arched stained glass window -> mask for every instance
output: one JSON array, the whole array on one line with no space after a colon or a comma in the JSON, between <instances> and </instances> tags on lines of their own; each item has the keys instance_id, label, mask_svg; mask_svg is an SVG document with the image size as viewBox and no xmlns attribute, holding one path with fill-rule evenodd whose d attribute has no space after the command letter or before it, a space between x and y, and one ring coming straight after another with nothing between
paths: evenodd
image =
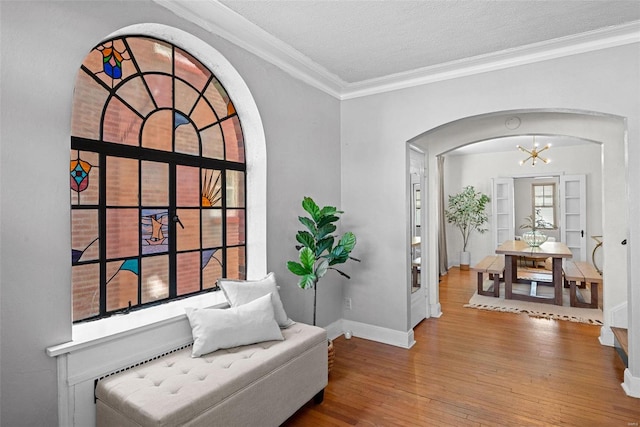
<instances>
[{"instance_id":1,"label":"arched stained glass window","mask_svg":"<svg viewBox=\"0 0 640 427\"><path fill-rule=\"evenodd\" d=\"M246 270L245 225L246 212L245 193L246 170L242 127L232 101L222 85L210 71L187 52L167 42L147 37L119 37L100 44L87 55L77 77L73 101L70 167L73 318L74 322L105 317L116 312L145 306L207 291L215 287L216 280L221 277L244 279Z\"/></svg>"}]
</instances>

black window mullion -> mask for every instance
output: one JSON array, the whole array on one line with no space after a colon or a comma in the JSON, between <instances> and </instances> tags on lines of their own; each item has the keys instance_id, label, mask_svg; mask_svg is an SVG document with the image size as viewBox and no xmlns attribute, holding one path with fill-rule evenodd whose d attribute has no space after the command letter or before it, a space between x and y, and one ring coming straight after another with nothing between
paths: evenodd
<instances>
[{"instance_id":1,"label":"black window mullion","mask_svg":"<svg viewBox=\"0 0 640 427\"><path fill-rule=\"evenodd\" d=\"M106 266L107 262L106 257L107 232L106 227L106 205L107 169L106 154L103 153L99 155L99 190L98 213L98 225L100 272L99 287L100 287L99 310L100 316L104 316L107 312L107 279Z\"/></svg>"},{"instance_id":2,"label":"black window mullion","mask_svg":"<svg viewBox=\"0 0 640 427\"><path fill-rule=\"evenodd\" d=\"M176 193L177 189L176 179L177 177L176 164L172 162L169 166L169 211L168 209L169 217L169 241L168 248L169 264L169 299L174 299L177 295L177 233L178 219L177 206L177 197Z\"/></svg>"}]
</instances>

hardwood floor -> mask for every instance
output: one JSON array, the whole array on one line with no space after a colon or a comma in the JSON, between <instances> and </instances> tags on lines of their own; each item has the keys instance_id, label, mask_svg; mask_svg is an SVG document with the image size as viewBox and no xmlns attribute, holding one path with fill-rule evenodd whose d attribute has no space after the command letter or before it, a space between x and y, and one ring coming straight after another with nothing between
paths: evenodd
<instances>
[{"instance_id":1,"label":"hardwood floor","mask_svg":"<svg viewBox=\"0 0 640 427\"><path fill-rule=\"evenodd\" d=\"M441 282L440 293L443 315L440 319L426 319L415 328L416 344L408 350L356 338L347 341L343 336L335 340L336 358L322 404L308 403L289 419L284 426L493 426L637 426L640 421L640 399L627 397L622 388L624 366L613 347L600 346L598 338L601 327L571 322L531 318L527 315L476 310L462 307L474 293L475 273L460 271L454 267Z\"/></svg>"}]
</instances>

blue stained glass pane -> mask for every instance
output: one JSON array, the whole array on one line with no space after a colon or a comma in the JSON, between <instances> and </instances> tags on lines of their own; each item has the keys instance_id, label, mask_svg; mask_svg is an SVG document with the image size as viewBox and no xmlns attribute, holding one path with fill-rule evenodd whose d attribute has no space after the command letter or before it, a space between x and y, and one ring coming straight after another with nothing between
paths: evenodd
<instances>
[{"instance_id":1,"label":"blue stained glass pane","mask_svg":"<svg viewBox=\"0 0 640 427\"><path fill-rule=\"evenodd\" d=\"M181 113L176 111L174 114L175 128L176 128L181 125L183 125L189 123L189 120Z\"/></svg>"}]
</instances>

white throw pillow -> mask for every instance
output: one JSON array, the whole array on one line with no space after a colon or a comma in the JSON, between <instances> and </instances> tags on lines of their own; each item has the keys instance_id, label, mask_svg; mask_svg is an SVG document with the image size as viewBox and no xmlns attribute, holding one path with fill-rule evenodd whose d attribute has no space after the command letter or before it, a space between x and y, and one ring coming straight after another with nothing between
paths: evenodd
<instances>
[{"instance_id":1,"label":"white throw pillow","mask_svg":"<svg viewBox=\"0 0 640 427\"><path fill-rule=\"evenodd\" d=\"M296 323L293 320L289 319L285 311L279 295L278 289L274 274L271 272L265 278L258 280L244 280L218 279L218 285L223 291L228 302L231 307L236 307L245 304L265 295L271 293L273 294L273 299L275 318L281 328L287 328Z\"/></svg>"},{"instance_id":2,"label":"white throw pillow","mask_svg":"<svg viewBox=\"0 0 640 427\"><path fill-rule=\"evenodd\" d=\"M271 293L244 305L225 309L209 309L187 308L185 310L191 326L194 341L192 352L192 357L196 357L216 351L216 350L267 341L284 339L279 327L275 320Z\"/></svg>"}]
</instances>

